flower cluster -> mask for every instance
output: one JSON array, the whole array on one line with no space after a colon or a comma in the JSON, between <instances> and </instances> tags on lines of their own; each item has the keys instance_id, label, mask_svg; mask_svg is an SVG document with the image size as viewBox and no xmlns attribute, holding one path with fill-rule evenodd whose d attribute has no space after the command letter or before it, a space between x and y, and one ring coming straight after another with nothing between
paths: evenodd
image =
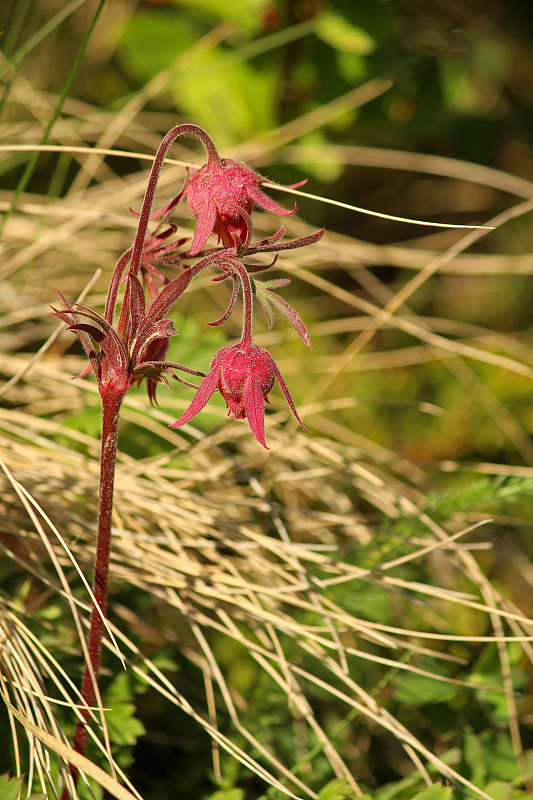
<instances>
[{"instance_id":1,"label":"flower cluster","mask_svg":"<svg viewBox=\"0 0 533 800\"><path fill-rule=\"evenodd\" d=\"M253 241L252 215L255 205L276 215L291 215L297 207L288 210L271 199L261 188L265 178L241 162L220 158L211 139L204 130L195 125L183 124L176 127L166 135L155 157L133 245L119 260L110 283L105 312L101 315L82 305L65 303L66 309L53 311L78 336L87 354L102 397L113 394L122 398L134 383L146 380L150 400L155 402L157 384L174 378L193 386L175 373L181 371L202 376L202 372L165 360L171 336L177 334L167 313L192 280L208 268L217 270L214 281L231 280L233 290L227 311L211 325L220 325L228 319L240 293L243 307L242 335L238 343L224 347L216 354L189 407L170 427L175 428L188 422L203 408L215 391L219 390L227 404L229 415L237 419L247 419L254 436L265 448L264 404L277 379L292 412L305 431L283 378L270 353L254 344L252 324L255 300L264 308L270 328L273 323L273 308L281 312L294 327L307 346L311 346L305 326L296 312L276 291L288 283L288 279L263 280L256 277L275 263L279 252L312 244L321 238L323 230L301 238L286 240L284 226L263 240ZM162 210L151 212L161 167L168 149L176 138L185 134L198 137L207 152L207 163L195 173L175 197ZM196 224L192 238L175 239L176 225L167 223L173 208L184 199ZM272 253L274 258L267 263L249 263L249 256ZM126 285L120 313L115 321L118 292L123 281ZM170 266L180 269L180 274L171 281L161 270ZM217 247L206 247L213 233L218 238ZM149 226L151 220L158 220L156 229L150 233Z\"/></svg>"}]
</instances>

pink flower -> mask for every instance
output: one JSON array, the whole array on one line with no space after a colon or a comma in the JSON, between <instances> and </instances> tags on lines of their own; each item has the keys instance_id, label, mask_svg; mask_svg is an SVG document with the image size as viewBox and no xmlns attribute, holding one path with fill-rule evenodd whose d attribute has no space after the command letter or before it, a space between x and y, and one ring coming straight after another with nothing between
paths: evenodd
<instances>
[{"instance_id":1,"label":"pink flower","mask_svg":"<svg viewBox=\"0 0 533 800\"><path fill-rule=\"evenodd\" d=\"M250 427L257 440L267 449L264 428L264 401L268 402L268 395L272 388L276 378L292 411L303 430L307 430L301 422L286 384L273 359L267 350L255 346L248 339L243 339L237 344L224 347L216 354L211 364L210 372L203 380L189 408L169 427L176 428L190 421L206 404L217 388L226 401L229 410L228 415L240 419L248 418Z\"/></svg>"},{"instance_id":2,"label":"pink flower","mask_svg":"<svg viewBox=\"0 0 533 800\"><path fill-rule=\"evenodd\" d=\"M291 215L297 209L288 210L276 203L260 189L260 183L265 179L241 162L230 159L220 159L213 147L207 164L192 177L187 188L187 201L189 210L197 222L189 255L197 255L205 245L211 233L215 232L225 246L233 247L240 242L245 247L251 236L251 214L255 204L272 213L282 215Z\"/></svg>"}]
</instances>

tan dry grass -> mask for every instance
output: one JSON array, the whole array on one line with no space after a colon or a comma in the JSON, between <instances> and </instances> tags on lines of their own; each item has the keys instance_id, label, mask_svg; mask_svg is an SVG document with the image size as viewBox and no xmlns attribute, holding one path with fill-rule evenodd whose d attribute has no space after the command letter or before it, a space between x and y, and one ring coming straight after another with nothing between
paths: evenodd
<instances>
[{"instance_id":1,"label":"tan dry grass","mask_svg":"<svg viewBox=\"0 0 533 800\"><path fill-rule=\"evenodd\" d=\"M354 781L351 774L315 718L301 681L313 684L398 738L419 767L425 760L443 774L468 785L454 770L428 751L368 691L350 678L346 659L356 657L419 674L432 674L408 662L414 653L432 653L437 659L449 657L444 641L496 641L506 650L510 641L532 642L533 629L527 618L509 606L484 577L469 546L458 542L469 534L468 528L451 535L423 513L424 497L410 483L384 476L383 467L361 451L318 438L298 437L274 429L270 434L272 450L266 457L250 444L241 427L221 433L175 451L187 454L190 469L172 468L172 453L143 463L121 455L117 478L116 520L112 570L114 587L135 586L176 617L177 643L204 673L207 686L215 684L236 729L270 766L268 776L258 763L254 768L272 783L285 779L296 794L305 794L305 787L272 752L266 751L240 721L239 707L219 668L208 640L217 633L239 642L286 694L289 703L322 744L335 775ZM97 483L97 442L48 419L35 424L33 414L5 411L2 450L10 470L44 508L52 509L56 527L62 530L78 563L89 572L92 558L94 500ZM328 586L371 580L406 594L431 597L427 631L378 624L355 616L328 599ZM351 498L360 496L390 518L415 513L427 529L422 542L413 542L410 554L363 570L338 557L338 540L346 547L364 548L373 536L372 528ZM44 567L42 535L4 488L9 508L3 542L24 541L25 556L15 559L38 579L44 599L62 591L55 575L72 566L58 539L47 544L58 563ZM401 580L393 573L404 563L423 559L438 551L444 554L448 568L469 575L470 594L433 585ZM59 394L68 406L68 395L87 391L65 378L63 363L50 358L34 366L30 393ZM491 616L494 636L468 636L454 632L451 609L455 604ZM172 697L215 737L220 745L235 753L234 747L217 732L213 702L202 713L171 692ZM29 717L28 689L23 689L20 674L9 663L3 674L20 712ZM140 668L139 654L128 652L123 625L137 631L141 622L124 609L117 608L119 626L115 630L128 661ZM299 665L300 658L283 656L286 641L330 675L331 683ZM242 454L237 460L223 452L229 432L239 437ZM87 448L88 456L56 445L57 436L70 437ZM147 411L147 423L156 430L172 419L157 409ZM142 401L129 399L124 419L133 419L146 410ZM36 704L47 703L42 680L30 697ZM53 719L29 716L54 736ZM431 632L437 605L446 628ZM311 510L313 497L324 497L329 510ZM169 693L154 667L148 666L155 686ZM34 756L42 767L45 754L36 746ZM441 642L437 651L423 643L429 640ZM64 687L65 675L56 676L54 685ZM316 618L312 624L299 621L303 614ZM512 687L506 686L506 695L513 704ZM250 766L249 756L236 754ZM6 432L8 418L16 425Z\"/></svg>"}]
</instances>

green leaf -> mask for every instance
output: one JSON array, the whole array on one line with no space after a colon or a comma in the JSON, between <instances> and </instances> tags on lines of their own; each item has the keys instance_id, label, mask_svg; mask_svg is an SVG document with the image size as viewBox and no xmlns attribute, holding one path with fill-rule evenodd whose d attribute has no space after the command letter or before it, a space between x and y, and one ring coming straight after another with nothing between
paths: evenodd
<instances>
[{"instance_id":1,"label":"green leaf","mask_svg":"<svg viewBox=\"0 0 533 800\"><path fill-rule=\"evenodd\" d=\"M238 50L219 45L199 54L193 50L205 31L200 20L174 7L162 9L138 9L125 27L119 46L119 58L124 69L131 75L144 83L174 64L175 71L169 78L168 88L172 92L175 101L187 116L209 130L214 137L219 148L245 140L276 126L278 78L275 72L241 58Z\"/></svg>"},{"instance_id":2,"label":"green leaf","mask_svg":"<svg viewBox=\"0 0 533 800\"><path fill-rule=\"evenodd\" d=\"M21 777L12 778L7 774L0 775L0 800L17 800L21 790L23 778Z\"/></svg>"},{"instance_id":3,"label":"green leaf","mask_svg":"<svg viewBox=\"0 0 533 800\"><path fill-rule=\"evenodd\" d=\"M261 11L264 7L264 0L226 0L222 3L218 0L180 0L180 5L184 7L189 7L197 16L201 13L207 17L210 25L214 22L212 18L231 22L236 25L241 29L245 29L249 31L256 31L260 29Z\"/></svg>"},{"instance_id":4,"label":"green leaf","mask_svg":"<svg viewBox=\"0 0 533 800\"><path fill-rule=\"evenodd\" d=\"M243 800L244 796L243 790L238 788L232 788L228 790L218 790L213 794L209 796L206 800Z\"/></svg>"},{"instance_id":5,"label":"green leaf","mask_svg":"<svg viewBox=\"0 0 533 800\"><path fill-rule=\"evenodd\" d=\"M135 717L136 708L131 700L132 692L129 676L127 673L118 675L104 695L104 705L112 709L106 712L106 720L111 741L119 745L134 745L139 737L145 733L145 729L141 722Z\"/></svg>"},{"instance_id":6,"label":"green leaf","mask_svg":"<svg viewBox=\"0 0 533 800\"><path fill-rule=\"evenodd\" d=\"M525 791L513 787L511 783L503 781L494 781L484 786L484 791L494 800L530 800L533 796L530 792Z\"/></svg>"},{"instance_id":7,"label":"green leaf","mask_svg":"<svg viewBox=\"0 0 533 800\"><path fill-rule=\"evenodd\" d=\"M444 702L448 701L454 697L458 690L456 686L447 682L443 676L443 681L421 675L413 674L402 674L397 677L395 681L395 697L401 703L412 705L422 705L428 703Z\"/></svg>"},{"instance_id":8,"label":"green leaf","mask_svg":"<svg viewBox=\"0 0 533 800\"><path fill-rule=\"evenodd\" d=\"M134 745L139 737L145 733L145 729L141 722L135 718L135 707L133 703L115 703L113 710L106 713L109 734L111 741L118 745Z\"/></svg>"},{"instance_id":9,"label":"green leaf","mask_svg":"<svg viewBox=\"0 0 533 800\"><path fill-rule=\"evenodd\" d=\"M175 101L187 112L188 116L212 132L218 147L222 148L258 135L276 127L276 115L278 84L277 77L273 71L262 69L253 62L240 61L230 62L224 60L222 48L215 48L198 60L198 68L188 72L186 81L181 78L173 84Z\"/></svg>"},{"instance_id":10,"label":"green leaf","mask_svg":"<svg viewBox=\"0 0 533 800\"><path fill-rule=\"evenodd\" d=\"M326 784L319 793L318 800L346 800L355 796L353 790L346 779L336 779ZM364 800L360 796L358 800Z\"/></svg>"},{"instance_id":11,"label":"green leaf","mask_svg":"<svg viewBox=\"0 0 533 800\"><path fill-rule=\"evenodd\" d=\"M498 732L493 729L490 729L483 732L480 736L485 758L487 778L489 780L517 781L521 774L521 769L516 757L509 734L505 731Z\"/></svg>"},{"instance_id":12,"label":"green leaf","mask_svg":"<svg viewBox=\"0 0 533 800\"><path fill-rule=\"evenodd\" d=\"M451 800L452 796L452 788L438 783L416 794L413 800Z\"/></svg>"},{"instance_id":13,"label":"green leaf","mask_svg":"<svg viewBox=\"0 0 533 800\"><path fill-rule=\"evenodd\" d=\"M167 68L202 35L202 28L174 9L158 9L159 14L150 9L139 8L130 18L120 38L118 53L123 67L138 80L147 81L163 70ZM176 73L180 73L179 67L184 66L176 63ZM176 35L176 26L179 22L179 35Z\"/></svg>"},{"instance_id":14,"label":"green leaf","mask_svg":"<svg viewBox=\"0 0 533 800\"><path fill-rule=\"evenodd\" d=\"M484 785L486 774L485 755L482 743L480 737L470 731L465 731L463 737L462 756L464 761L470 770L469 780L477 785Z\"/></svg>"},{"instance_id":15,"label":"green leaf","mask_svg":"<svg viewBox=\"0 0 533 800\"><path fill-rule=\"evenodd\" d=\"M19 795L22 787L23 777L10 777L8 774L0 775L0 800L18 800ZM30 795L26 800L46 800L46 794L39 792Z\"/></svg>"}]
</instances>

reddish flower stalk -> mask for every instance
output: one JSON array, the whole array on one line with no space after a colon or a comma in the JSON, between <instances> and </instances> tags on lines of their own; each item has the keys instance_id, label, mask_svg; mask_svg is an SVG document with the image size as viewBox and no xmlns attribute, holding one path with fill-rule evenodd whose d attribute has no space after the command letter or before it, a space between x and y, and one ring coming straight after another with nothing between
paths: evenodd
<instances>
[{"instance_id":1,"label":"reddish flower stalk","mask_svg":"<svg viewBox=\"0 0 533 800\"><path fill-rule=\"evenodd\" d=\"M101 392L102 402L102 425L98 525L93 585L94 605L91 614L87 647L90 664L86 664L81 689L81 697L86 707L81 709L81 717L77 720L73 744L74 751L84 756L88 740L89 707L93 705L96 695L95 685L97 681L101 663L102 639L104 628L104 621L107 611L109 569L113 499L119 415L124 393L120 391L105 391ZM70 770L75 787L78 779L78 769L73 765ZM64 786L61 800L69 800L68 788Z\"/></svg>"},{"instance_id":2,"label":"reddish flower stalk","mask_svg":"<svg viewBox=\"0 0 533 800\"><path fill-rule=\"evenodd\" d=\"M93 587L94 599L87 642L88 658L82 682L81 695L84 705L76 724L73 747L81 756L85 754L88 738L89 708L94 702L96 694L95 685L100 670L104 624L107 607L113 497L119 414L123 399L133 383L147 378L150 398L155 398L155 387L158 381L168 382L168 377L177 377L173 370L180 369L197 375L202 374L183 366L161 360L151 360L152 355L165 348L165 343L175 332L171 320L162 318L190 281L190 270L185 270L179 277L166 284L147 309L144 291L139 281L130 274L128 279L129 299L129 314L124 339L120 337L112 326L112 321L116 296L106 305L106 314L110 321L85 306L66 304L66 310L54 311L56 316L69 324L70 329L77 334L86 352L97 380L102 409L102 424L99 497L96 550ZM111 283L110 296L117 281L115 274L123 269L124 256L119 261ZM75 788L78 780L78 770L73 765L71 772ZM69 800L69 789L65 785L61 800Z\"/></svg>"}]
</instances>

